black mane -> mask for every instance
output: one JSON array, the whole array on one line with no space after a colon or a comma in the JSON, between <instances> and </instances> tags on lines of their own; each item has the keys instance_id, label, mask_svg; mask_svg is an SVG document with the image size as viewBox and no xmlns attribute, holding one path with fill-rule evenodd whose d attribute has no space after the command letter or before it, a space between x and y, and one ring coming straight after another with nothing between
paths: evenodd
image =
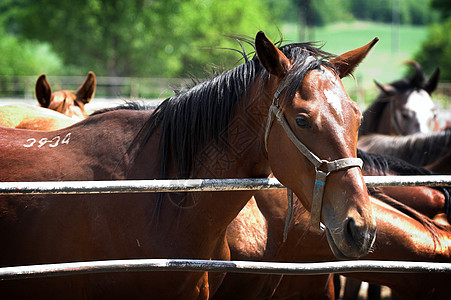
<instances>
[{"instance_id":1,"label":"black mane","mask_svg":"<svg viewBox=\"0 0 451 300\"><path fill-rule=\"evenodd\" d=\"M428 133L418 133L405 136L396 136L376 135L372 136L370 140L361 139L361 145L365 145L365 149L366 149L372 152L382 153L386 155L395 156L415 165L422 166L429 165L441 157L450 153L451 147L451 128L445 128L445 129Z\"/></svg>"},{"instance_id":2,"label":"black mane","mask_svg":"<svg viewBox=\"0 0 451 300\"><path fill-rule=\"evenodd\" d=\"M166 166L170 155L176 162L178 171L177 178L189 178L194 162L194 157L206 143L213 140L220 145L226 145L227 141L220 137L227 129L233 112L236 105L241 99L245 98L249 88L253 86L258 78L263 79L259 83L264 85L268 78L268 74L255 55L251 60L246 60L244 64L215 76L190 88L182 89L173 96L162 102L155 110L147 122L146 134L142 139L141 144L145 143L158 127L161 131L160 149L163 156L160 178L166 178L167 174ZM292 68L282 84L284 90L291 98L299 87L307 71L312 69L319 68L321 64L327 64L324 60L331 59L332 55L317 48L310 43L288 44L279 48L294 64ZM304 63L308 56L312 56L316 59L305 67Z\"/></svg>"},{"instance_id":3,"label":"black mane","mask_svg":"<svg viewBox=\"0 0 451 300\"><path fill-rule=\"evenodd\" d=\"M361 158L364 162L363 167L363 171L365 175L373 175L380 176L393 174L402 175L431 175L434 173L428 170L411 164L401 159L391 156L368 152L366 152L360 149L357 149L357 157Z\"/></svg>"}]
</instances>

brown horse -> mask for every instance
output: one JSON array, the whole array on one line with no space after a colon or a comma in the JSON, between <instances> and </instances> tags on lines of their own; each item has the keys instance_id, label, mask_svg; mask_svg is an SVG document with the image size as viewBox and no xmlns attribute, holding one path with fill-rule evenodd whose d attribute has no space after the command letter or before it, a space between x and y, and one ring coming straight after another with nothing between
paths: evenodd
<instances>
[{"instance_id":1,"label":"brown horse","mask_svg":"<svg viewBox=\"0 0 451 300\"><path fill-rule=\"evenodd\" d=\"M254 260L300 262L334 261L333 253L326 246L325 234L308 227L309 213L299 202L295 202L293 216L286 242L283 241L282 231L288 207L286 199L286 191L259 191L229 226L227 236L231 247L232 259L241 260ZM451 256L451 227L438 224L383 194L377 192L371 199L378 226L378 236L372 251L364 259L450 262ZM287 276L242 274L228 273L214 299L270 299L334 299L334 290L331 275L303 276ZM449 282L451 275L417 274L355 273L346 275L358 279L389 286L398 294L408 299L423 299L432 294L439 299L447 299L450 291ZM399 209L393 208L395 204Z\"/></svg>"},{"instance_id":2,"label":"brown horse","mask_svg":"<svg viewBox=\"0 0 451 300\"><path fill-rule=\"evenodd\" d=\"M54 110L78 121L85 119L88 115L85 110L84 106L91 101L94 96L96 85L96 78L94 73L90 71L83 84L79 87L75 93L69 90L62 90L53 92L45 74L41 74L38 78L36 83L35 90L36 97L41 107L48 108Z\"/></svg>"},{"instance_id":3,"label":"brown horse","mask_svg":"<svg viewBox=\"0 0 451 300\"><path fill-rule=\"evenodd\" d=\"M425 133L430 132L431 123L435 123L435 106L430 96L437 86L439 78L439 68L435 71L429 80L427 78L421 67L417 62L410 61L407 63L415 68L415 73L410 77L399 80L390 84L380 84L375 82L381 92L377 99L364 112L361 126L359 130L359 137L375 134L392 135L407 135L419 132Z\"/></svg>"},{"instance_id":4,"label":"brown horse","mask_svg":"<svg viewBox=\"0 0 451 300\"><path fill-rule=\"evenodd\" d=\"M312 193L315 182L315 170L311 161L315 156L344 163L347 168L333 171L328 177L319 211L330 246L338 257L355 258L366 254L373 243L376 229L369 199L360 168L355 167L357 135L361 115L356 105L344 91L340 78L351 73L377 41L334 58L308 44L291 44L278 48L260 31L255 40L257 56L241 65L167 99L153 112L140 109L117 109L96 114L66 129L47 132L0 128L0 181L90 180L181 178L233 178L266 177L272 169L280 181L300 197L309 209L321 199ZM0 266L127 258L173 258L230 259L226 235L227 227L253 195L250 191L226 192L131 194L20 196L0 196ZM84 275L56 278L0 282L0 289L5 297L88 298L160 298L205 299L216 290L225 274L201 272L164 272L136 273ZM271 127L272 111L275 107L276 118ZM299 139L313 152L306 152ZM322 161L329 169L332 162Z\"/></svg>"},{"instance_id":5,"label":"brown horse","mask_svg":"<svg viewBox=\"0 0 451 300\"><path fill-rule=\"evenodd\" d=\"M284 253L293 249L299 249L296 245L283 243L281 234L287 213L287 203L283 192L258 192L246 206L228 228L228 237L233 259L281 261L300 261L287 257L283 257ZM416 231L418 236L422 232L434 231L436 227L443 234L442 230L449 230L449 224L445 227L438 224L434 224L428 219L403 204L405 203L419 208L446 224L446 217L442 219L440 215L449 214L449 188L444 188L419 187L383 187L371 190L377 196L389 203L392 208L387 211L379 200L375 204L382 213L376 216L377 221L382 220L397 220L401 214L402 222L410 223L412 218L423 224ZM267 275L235 274L228 274L223 284L215 297L219 299L226 299L239 294L241 299L254 299L258 293L272 293L278 283L280 277ZM398 159L365 152L358 150L358 157L364 161L363 175L401 175L430 174L429 171L416 167ZM303 294L304 299L333 299L333 291L332 282L328 276L300 276L298 280L296 276L285 276L281 284L281 290L285 290L284 285L289 285L295 299L299 299L299 294ZM318 232L302 226L306 225L304 218L308 218L308 213L301 207L299 219L294 218L290 226L298 235L298 242L307 253L301 252L302 261L312 261L333 260L330 251L317 248ZM380 248L393 244L398 244L402 242L395 234L393 241L386 240L379 243ZM398 224L394 223L390 228L386 226L382 228L384 236L389 236L391 231L395 231ZM299 286L299 281L308 282L303 289L291 289L291 283ZM402 259L386 255L379 258L372 256L367 258L372 258L389 260L394 259ZM406 255L415 250L414 244L412 249L399 253ZM379 237L376 241L375 254L379 255L382 250L376 248ZM403 227L398 229L408 234L409 227ZM424 259L428 260L432 258L425 254ZM284 299L290 299L284 291ZM378 222L378 231L382 230ZM390 197L397 198L393 202ZM411 259L410 255L403 258ZM398 212L393 215L392 211ZM432 249L428 252L436 251Z\"/></svg>"}]
</instances>

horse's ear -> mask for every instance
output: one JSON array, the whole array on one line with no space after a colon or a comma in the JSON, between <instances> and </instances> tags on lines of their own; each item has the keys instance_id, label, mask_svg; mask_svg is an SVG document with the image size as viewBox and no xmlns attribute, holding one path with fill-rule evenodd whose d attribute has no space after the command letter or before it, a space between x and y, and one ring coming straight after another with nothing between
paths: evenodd
<instances>
[{"instance_id":1,"label":"horse's ear","mask_svg":"<svg viewBox=\"0 0 451 300\"><path fill-rule=\"evenodd\" d=\"M89 103L94 96L95 91L96 87L96 78L95 74L91 71L90 71L85 81L78 89L76 93L77 100L78 99L79 99L85 104Z\"/></svg>"},{"instance_id":2,"label":"horse's ear","mask_svg":"<svg viewBox=\"0 0 451 300\"><path fill-rule=\"evenodd\" d=\"M350 51L338 56L328 62L334 65L341 79L353 73L354 69L360 64L372 48L379 40L376 36L371 42L364 46Z\"/></svg>"},{"instance_id":3,"label":"horse's ear","mask_svg":"<svg viewBox=\"0 0 451 300\"><path fill-rule=\"evenodd\" d=\"M41 74L38 78L35 87L35 95L37 99L41 106L41 107L48 108L51 100L52 90L48 81L45 74Z\"/></svg>"},{"instance_id":4,"label":"horse's ear","mask_svg":"<svg viewBox=\"0 0 451 300\"><path fill-rule=\"evenodd\" d=\"M426 84L425 89L429 94L433 94L432 93L436 88L438 84L439 80L440 73L440 69L438 68L437 68Z\"/></svg>"},{"instance_id":5,"label":"horse's ear","mask_svg":"<svg viewBox=\"0 0 451 300\"><path fill-rule=\"evenodd\" d=\"M396 93L396 89L391 85L387 84L381 84L375 80L373 80L376 85L381 91L383 93L386 95L392 95Z\"/></svg>"},{"instance_id":6,"label":"horse's ear","mask_svg":"<svg viewBox=\"0 0 451 300\"><path fill-rule=\"evenodd\" d=\"M290 62L288 58L267 38L263 31L259 31L256 36L255 40L256 52L259 60L266 70L271 74L281 77L285 75L288 71L290 67Z\"/></svg>"}]
</instances>

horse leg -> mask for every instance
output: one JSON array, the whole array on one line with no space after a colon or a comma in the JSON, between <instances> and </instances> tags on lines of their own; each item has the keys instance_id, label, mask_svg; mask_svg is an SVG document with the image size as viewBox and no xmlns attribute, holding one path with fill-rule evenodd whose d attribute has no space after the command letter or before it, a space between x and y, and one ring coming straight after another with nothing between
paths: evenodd
<instances>
[{"instance_id":1,"label":"horse leg","mask_svg":"<svg viewBox=\"0 0 451 300\"><path fill-rule=\"evenodd\" d=\"M381 286L379 285L373 284L369 284L367 292L368 300L381 300Z\"/></svg>"},{"instance_id":2,"label":"horse leg","mask_svg":"<svg viewBox=\"0 0 451 300\"><path fill-rule=\"evenodd\" d=\"M344 289L343 300L353 300L358 299L358 296L361 284L361 282L362 281L347 277L346 278L345 285Z\"/></svg>"}]
</instances>

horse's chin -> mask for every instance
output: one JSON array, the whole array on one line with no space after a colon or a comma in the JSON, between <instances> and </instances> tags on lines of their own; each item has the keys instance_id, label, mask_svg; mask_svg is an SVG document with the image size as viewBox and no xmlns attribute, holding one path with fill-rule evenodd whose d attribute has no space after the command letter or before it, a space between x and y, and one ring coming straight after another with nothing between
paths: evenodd
<instances>
[{"instance_id":1,"label":"horse's chin","mask_svg":"<svg viewBox=\"0 0 451 300\"><path fill-rule=\"evenodd\" d=\"M339 249L335 243L334 239L333 238L330 233L328 228L326 228L325 231L326 231L326 235L328 242L329 245L334 255L337 259L344 260L354 259L356 257L350 257L344 254Z\"/></svg>"}]
</instances>

